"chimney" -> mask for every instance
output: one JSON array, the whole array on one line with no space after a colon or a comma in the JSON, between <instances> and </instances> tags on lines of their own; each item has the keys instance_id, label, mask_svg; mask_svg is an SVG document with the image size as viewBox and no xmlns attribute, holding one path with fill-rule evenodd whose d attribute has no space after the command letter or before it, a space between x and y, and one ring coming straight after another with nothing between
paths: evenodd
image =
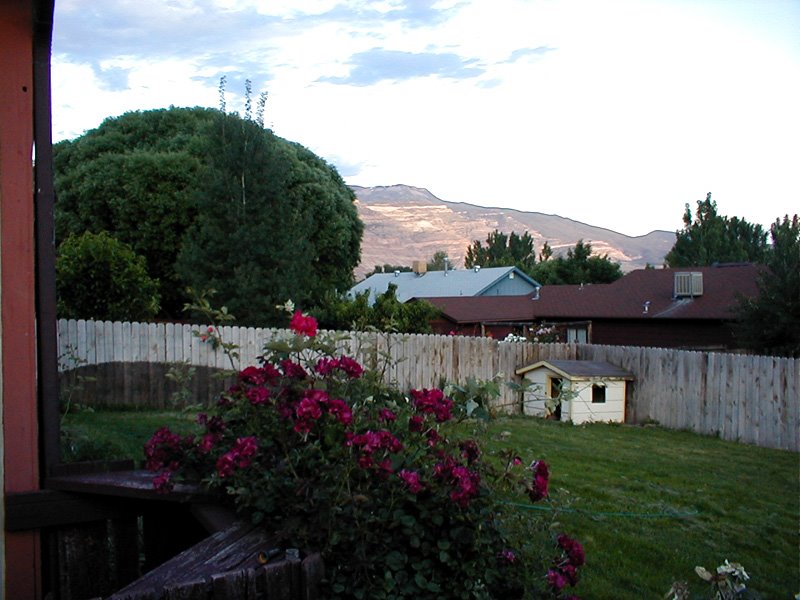
<instances>
[{"instance_id":1,"label":"chimney","mask_svg":"<svg viewBox=\"0 0 800 600\"><path fill-rule=\"evenodd\" d=\"M412 262L412 271L418 275L422 275L426 273L427 267L427 263L424 261L416 260Z\"/></svg>"}]
</instances>

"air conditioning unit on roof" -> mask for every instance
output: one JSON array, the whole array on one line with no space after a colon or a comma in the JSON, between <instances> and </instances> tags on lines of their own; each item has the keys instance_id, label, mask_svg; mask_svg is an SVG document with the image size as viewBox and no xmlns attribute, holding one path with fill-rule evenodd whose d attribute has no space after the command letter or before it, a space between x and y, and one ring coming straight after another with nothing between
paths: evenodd
<instances>
[{"instance_id":1,"label":"air conditioning unit on roof","mask_svg":"<svg viewBox=\"0 0 800 600\"><path fill-rule=\"evenodd\" d=\"M674 298L691 297L703 296L703 277L701 272L679 272L674 275Z\"/></svg>"}]
</instances>

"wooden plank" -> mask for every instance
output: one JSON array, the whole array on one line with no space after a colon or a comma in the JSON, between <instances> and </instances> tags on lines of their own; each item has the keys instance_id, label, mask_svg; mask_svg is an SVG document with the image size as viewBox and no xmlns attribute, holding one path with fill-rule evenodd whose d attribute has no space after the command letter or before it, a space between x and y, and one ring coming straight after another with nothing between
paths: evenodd
<instances>
[{"instance_id":1,"label":"wooden plank","mask_svg":"<svg viewBox=\"0 0 800 600\"><path fill-rule=\"evenodd\" d=\"M91 365L97 364L96 331L97 325L97 321L85 321L86 333L86 344L87 346L85 356L86 364Z\"/></svg>"},{"instance_id":2,"label":"wooden plank","mask_svg":"<svg viewBox=\"0 0 800 600\"><path fill-rule=\"evenodd\" d=\"M87 332L86 321L81 319L81 320L76 321L76 337L74 342L75 354L78 364L83 365L88 364L87 357Z\"/></svg>"},{"instance_id":3,"label":"wooden plank","mask_svg":"<svg viewBox=\"0 0 800 600\"><path fill-rule=\"evenodd\" d=\"M163 600L207 600L213 597L213 587L211 582L200 579L201 580L188 581L177 584L166 584L161 592Z\"/></svg>"},{"instance_id":4,"label":"wooden plank","mask_svg":"<svg viewBox=\"0 0 800 600\"><path fill-rule=\"evenodd\" d=\"M123 516L127 514L126 508L118 503L113 503L98 497L81 495L53 490L41 490L33 492L8 494L5 498L5 531L21 531L82 523Z\"/></svg>"},{"instance_id":5,"label":"wooden plank","mask_svg":"<svg viewBox=\"0 0 800 600\"><path fill-rule=\"evenodd\" d=\"M247 576L245 571L237 571L228 573L215 574L211 576L213 595L214 600L247 600Z\"/></svg>"},{"instance_id":6,"label":"wooden plank","mask_svg":"<svg viewBox=\"0 0 800 600\"><path fill-rule=\"evenodd\" d=\"M784 447L795 452L800 452L800 407L800 359L784 359L783 378L783 384L780 388L783 390L784 414L786 415L785 436L788 443L784 443Z\"/></svg>"},{"instance_id":7,"label":"wooden plank","mask_svg":"<svg viewBox=\"0 0 800 600\"><path fill-rule=\"evenodd\" d=\"M180 328L181 327L173 323L166 323L164 327L165 347L165 357L166 362L180 362L176 357L176 346L179 335Z\"/></svg>"},{"instance_id":8,"label":"wooden plank","mask_svg":"<svg viewBox=\"0 0 800 600\"><path fill-rule=\"evenodd\" d=\"M57 319L57 336L58 344L57 348L58 356L61 357L66 355L66 349L69 342L67 319ZM62 367L60 360L59 365L59 370L66 369L66 365Z\"/></svg>"},{"instance_id":9,"label":"wooden plank","mask_svg":"<svg viewBox=\"0 0 800 600\"><path fill-rule=\"evenodd\" d=\"M246 577L240 577L249 569L257 569L261 566L258 561L258 555L260 551L275 547L276 539L259 527L248 524L239 523L229 528L210 536L157 567L119 592L113 598L141 590L162 590L167 584L176 588L180 585L191 584L203 580L211 581L213 593L212 598L237 598L245 596L218 595L220 589L227 594L234 594L239 592L236 587L241 587L242 581L247 581ZM236 582L235 586L231 587L231 582Z\"/></svg>"},{"instance_id":10,"label":"wooden plank","mask_svg":"<svg viewBox=\"0 0 800 600\"><path fill-rule=\"evenodd\" d=\"M704 407L704 417L703 424L705 433L712 435L718 435L719 428L718 419L719 408L718 395L718 353L707 353L706 374L704 381L703 397Z\"/></svg>"},{"instance_id":11,"label":"wooden plank","mask_svg":"<svg viewBox=\"0 0 800 600\"><path fill-rule=\"evenodd\" d=\"M320 600L323 598L322 587L322 582L325 572L324 563L320 554L316 553L309 556L302 560L301 567L301 588L299 596L301 600Z\"/></svg>"},{"instance_id":12,"label":"wooden plank","mask_svg":"<svg viewBox=\"0 0 800 600\"><path fill-rule=\"evenodd\" d=\"M287 561L278 561L280 562L269 563L261 569L259 574L264 586L264 595L267 600L296 600L294 596L292 586L295 578L293 571L298 565Z\"/></svg>"}]
</instances>

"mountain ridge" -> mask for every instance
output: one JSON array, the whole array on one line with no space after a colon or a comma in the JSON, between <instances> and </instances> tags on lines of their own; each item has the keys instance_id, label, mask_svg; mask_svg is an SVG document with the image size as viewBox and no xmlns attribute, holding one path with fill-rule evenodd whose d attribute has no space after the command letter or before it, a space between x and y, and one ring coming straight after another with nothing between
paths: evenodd
<instances>
[{"instance_id":1,"label":"mountain ridge","mask_svg":"<svg viewBox=\"0 0 800 600\"><path fill-rule=\"evenodd\" d=\"M648 265L660 265L675 241L675 233L657 229L641 236L628 236L610 229L591 225L574 219L553 214L498 207L486 207L467 203L442 200L426 189L402 184L396 185L367 187L350 185L357 198L356 205L365 228L362 244L362 260L356 271L360 277L371 272L376 264L409 265L415 260L429 260L436 251L445 250L454 266L461 268L468 246L475 240L484 241L489 233L497 229L505 233L528 231L534 239L537 254L546 240L558 256L581 239L592 244L593 251L601 255L606 254L627 272Z\"/></svg>"}]
</instances>

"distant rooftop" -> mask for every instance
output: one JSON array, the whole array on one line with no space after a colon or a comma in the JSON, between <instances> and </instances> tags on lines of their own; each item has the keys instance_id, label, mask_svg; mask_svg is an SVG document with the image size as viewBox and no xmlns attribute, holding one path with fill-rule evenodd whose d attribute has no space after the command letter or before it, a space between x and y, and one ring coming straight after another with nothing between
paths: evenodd
<instances>
[{"instance_id":1,"label":"distant rooftop","mask_svg":"<svg viewBox=\"0 0 800 600\"><path fill-rule=\"evenodd\" d=\"M424 273L402 272L373 274L350 289L348 296L353 297L366 291L370 290L370 303L374 302L377 296L386 292L390 284L397 286L396 296L401 303L414 298L447 297L466 297L481 296L505 279L517 279L526 283L526 290L521 294L526 295L540 285L516 267L494 267L490 268L462 269L443 271L431 271Z\"/></svg>"}]
</instances>

